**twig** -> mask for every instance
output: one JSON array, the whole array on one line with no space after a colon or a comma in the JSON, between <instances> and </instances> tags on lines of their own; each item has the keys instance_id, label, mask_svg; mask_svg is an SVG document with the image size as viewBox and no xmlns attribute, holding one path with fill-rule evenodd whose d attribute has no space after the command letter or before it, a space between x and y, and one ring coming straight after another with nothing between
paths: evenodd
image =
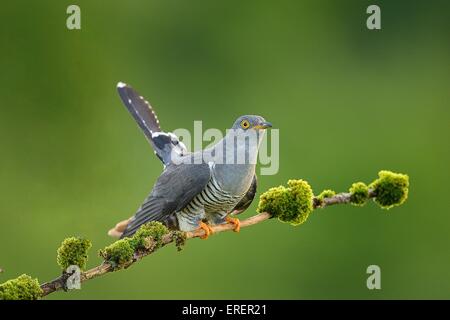
<instances>
[{"instance_id":1,"label":"twig","mask_svg":"<svg viewBox=\"0 0 450 320\"><path fill-rule=\"evenodd\" d=\"M80 276L81 283L108 273L115 271L113 265L107 262L105 262L98 266L81 273ZM56 291L64 290L67 279L67 275L61 275L61 276L51 281L40 285L43 292L42 296L45 296ZM241 228L250 226L261 222L270 218L272 216L268 213L261 213L244 220L240 224ZM154 247L147 250L135 253L133 260L126 264L123 268L127 268L144 257L156 251ZM210 226L214 233L229 231L234 229L234 225L230 224L225 224L223 225ZM190 239L204 236L206 232L202 229L191 232L186 232L186 239ZM162 240L161 247L174 242L174 232L170 232L164 236Z\"/></svg>"},{"instance_id":2,"label":"twig","mask_svg":"<svg viewBox=\"0 0 450 320\"><path fill-rule=\"evenodd\" d=\"M81 282L87 281L111 272L116 271L111 263L107 262L104 262L98 266L81 273L80 278ZM326 198L321 201L317 198L313 198L313 205L314 209L339 204L346 204L350 202L350 193L341 193L329 198ZM64 274L59 277L40 286L43 291L42 297L54 292L64 290L68 275ZM243 228L248 227L262 222L271 218L272 216L270 213L264 212L240 221L240 227ZM127 268L144 257L151 254L157 250L156 246L151 246L147 250L139 251L135 253L133 259L122 267ZM219 225L211 226L213 233L217 233L234 230L235 226L231 224L223 224ZM175 232L170 232L163 236L160 247L165 246L175 241ZM190 239L204 236L206 232L202 229L191 232L185 232L186 239ZM372 198L376 196L373 191L369 190L369 197Z\"/></svg>"},{"instance_id":3,"label":"twig","mask_svg":"<svg viewBox=\"0 0 450 320\"><path fill-rule=\"evenodd\" d=\"M316 197L313 198L313 205L314 209L319 208L321 208L337 204L346 204L350 203L351 195L350 193L339 193L329 198L325 198L321 201ZM376 196L374 191L371 189L369 189L369 198L373 198Z\"/></svg>"}]
</instances>

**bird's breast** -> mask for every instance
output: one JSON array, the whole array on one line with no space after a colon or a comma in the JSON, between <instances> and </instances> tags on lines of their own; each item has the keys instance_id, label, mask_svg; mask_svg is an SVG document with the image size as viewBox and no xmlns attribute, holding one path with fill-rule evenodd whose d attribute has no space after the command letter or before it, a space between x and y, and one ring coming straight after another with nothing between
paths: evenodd
<instances>
[{"instance_id":1,"label":"bird's breast","mask_svg":"<svg viewBox=\"0 0 450 320\"><path fill-rule=\"evenodd\" d=\"M217 180L212 175L212 177L205 187L186 207L183 211L189 216L194 217L199 211L203 210L208 214L219 212L230 212L240 200L245 193L233 194L227 191L222 188Z\"/></svg>"},{"instance_id":2,"label":"bird's breast","mask_svg":"<svg viewBox=\"0 0 450 320\"><path fill-rule=\"evenodd\" d=\"M214 179L222 190L236 196L242 196L247 191L250 186L254 176L255 172L255 165L241 164L216 164L212 171L212 179Z\"/></svg>"}]
</instances>

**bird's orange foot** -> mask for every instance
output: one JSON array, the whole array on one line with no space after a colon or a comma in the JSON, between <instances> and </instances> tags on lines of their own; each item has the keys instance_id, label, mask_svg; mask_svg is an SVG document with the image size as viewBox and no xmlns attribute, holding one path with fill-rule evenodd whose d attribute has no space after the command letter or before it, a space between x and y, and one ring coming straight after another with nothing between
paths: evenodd
<instances>
[{"instance_id":1,"label":"bird's orange foot","mask_svg":"<svg viewBox=\"0 0 450 320\"><path fill-rule=\"evenodd\" d=\"M208 238L208 237L214 233L214 232L210 226L202 221L200 221L198 230L204 230L205 232L206 233L202 236L200 238L204 240Z\"/></svg>"},{"instance_id":2,"label":"bird's orange foot","mask_svg":"<svg viewBox=\"0 0 450 320\"><path fill-rule=\"evenodd\" d=\"M233 224L235 226L234 231L235 232L239 232L240 230L240 220L238 218L234 218L227 216L225 219L228 223Z\"/></svg>"}]
</instances>

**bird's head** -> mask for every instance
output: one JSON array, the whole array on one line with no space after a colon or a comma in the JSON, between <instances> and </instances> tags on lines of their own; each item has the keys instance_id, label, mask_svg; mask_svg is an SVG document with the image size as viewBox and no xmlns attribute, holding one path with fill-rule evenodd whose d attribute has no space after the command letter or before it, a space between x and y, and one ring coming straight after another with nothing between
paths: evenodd
<instances>
[{"instance_id":1,"label":"bird's head","mask_svg":"<svg viewBox=\"0 0 450 320\"><path fill-rule=\"evenodd\" d=\"M262 130L273 127L271 123L266 121L263 117L256 115L243 115L236 120L232 127L232 129L236 130L240 130L247 131L256 130L258 133L261 129Z\"/></svg>"},{"instance_id":2,"label":"bird's head","mask_svg":"<svg viewBox=\"0 0 450 320\"><path fill-rule=\"evenodd\" d=\"M263 139L264 133L267 128L271 128L272 124L266 121L263 117L256 115L243 115L237 119L230 130L228 130L227 138L230 139L238 138L237 143L238 149L244 148L245 152L249 152L256 155L259 148ZM251 150L257 151L252 153Z\"/></svg>"},{"instance_id":3,"label":"bird's head","mask_svg":"<svg viewBox=\"0 0 450 320\"><path fill-rule=\"evenodd\" d=\"M203 156L205 159L205 154L211 155L213 162L223 164L235 164L256 165L259 148L263 140L265 129L272 127L272 124L266 121L263 117L255 115L243 115L236 120L231 128L226 130L226 134L224 138L212 147L203 152Z\"/></svg>"}]
</instances>

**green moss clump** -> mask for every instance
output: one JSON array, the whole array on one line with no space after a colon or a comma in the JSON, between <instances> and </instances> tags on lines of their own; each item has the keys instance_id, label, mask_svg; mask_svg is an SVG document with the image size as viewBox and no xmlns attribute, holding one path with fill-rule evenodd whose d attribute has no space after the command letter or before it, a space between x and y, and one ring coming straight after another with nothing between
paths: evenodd
<instances>
[{"instance_id":1,"label":"green moss clump","mask_svg":"<svg viewBox=\"0 0 450 320\"><path fill-rule=\"evenodd\" d=\"M322 207L325 198L330 198L336 195L336 192L332 190L328 189L324 190L319 194L319 195L314 198L314 203L316 206L317 207Z\"/></svg>"},{"instance_id":2,"label":"green moss clump","mask_svg":"<svg viewBox=\"0 0 450 320\"><path fill-rule=\"evenodd\" d=\"M407 175L384 170L379 172L379 178L369 185L369 188L373 190L375 195L374 201L382 207L382 208L387 209L403 204L406 200L408 196L409 182L409 178Z\"/></svg>"},{"instance_id":3,"label":"green moss clump","mask_svg":"<svg viewBox=\"0 0 450 320\"><path fill-rule=\"evenodd\" d=\"M287 188L283 186L279 186L277 187L273 187L268 190L261 195L257 209L257 212L269 212L273 217L277 217L281 216L283 212L289 211L293 210L292 200L289 192Z\"/></svg>"},{"instance_id":4,"label":"green moss clump","mask_svg":"<svg viewBox=\"0 0 450 320\"><path fill-rule=\"evenodd\" d=\"M291 224L297 225L303 223L307 219L309 215L313 210L313 192L311 187L306 181L302 180L288 180L288 186L294 196L297 207L298 212L296 217L295 217L293 222L288 220Z\"/></svg>"},{"instance_id":5,"label":"green moss clump","mask_svg":"<svg viewBox=\"0 0 450 320\"><path fill-rule=\"evenodd\" d=\"M43 292L39 285L38 279L34 279L27 275L24 274L15 279L9 280L2 284L0 284L0 300L36 300L40 298Z\"/></svg>"},{"instance_id":6,"label":"green moss clump","mask_svg":"<svg viewBox=\"0 0 450 320\"><path fill-rule=\"evenodd\" d=\"M317 198L322 200L326 198L330 198L336 195L336 192L332 190L327 189L327 190L322 191L317 197Z\"/></svg>"},{"instance_id":7,"label":"green moss clump","mask_svg":"<svg viewBox=\"0 0 450 320\"><path fill-rule=\"evenodd\" d=\"M134 255L134 249L130 243L130 238L125 238L115 242L110 245L99 251L99 255L109 262L113 264L115 268L122 268L126 263L131 262Z\"/></svg>"},{"instance_id":8,"label":"green moss clump","mask_svg":"<svg viewBox=\"0 0 450 320\"><path fill-rule=\"evenodd\" d=\"M270 189L261 195L257 210L259 212L268 212L281 221L289 223L293 225L298 225L302 223L306 220L313 209L313 193L309 184L303 180L288 180L288 187L281 186Z\"/></svg>"},{"instance_id":9,"label":"green moss clump","mask_svg":"<svg viewBox=\"0 0 450 320\"><path fill-rule=\"evenodd\" d=\"M80 269L85 269L88 258L87 251L92 247L92 243L89 240L76 237L71 237L65 239L57 250L57 262L60 267L65 270L71 265L76 265L80 267Z\"/></svg>"},{"instance_id":10,"label":"green moss clump","mask_svg":"<svg viewBox=\"0 0 450 320\"><path fill-rule=\"evenodd\" d=\"M153 221L142 225L129 241L134 250L149 249L153 245L158 249L162 244L162 237L169 232L166 226L159 222ZM147 240L150 238L153 240L153 244Z\"/></svg>"},{"instance_id":11,"label":"green moss clump","mask_svg":"<svg viewBox=\"0 0 450 320\"><path fill-rule=\"evenodd\" d=\"M186 243L187 238L186 237L186 233L181 231L174 231L173 234L173 239L177 248L178 251L181 251Z\"/></svg>"},{"instance_id":12,"label":"green moss clump","mask_svg":"<svg viewBox=\"0 0 450 320\"><path fill-rule=\"evenodd\" d=\"M365 183L361 182L356 182L358 183L353 183L349 190L350 194L350 203L357 206L364 206L369 198L369 189Z\"/></svg>"},{"instance_id":13,"label":"green moss clump","mask_svg":"<svg viewBox=\"0 0 450 320\"><path fill-rule=\"evenodd\" d=\"M99 255L114 266L114 268L119 269L123 267L128 263L132 261L135 252L141 250L153 250L162 246L162 242L163 236L169 232L166 226L159 222L153 221L141 226L131 238L127 237L117 241L99 251Z\"/></svg>"}]
</instances>

